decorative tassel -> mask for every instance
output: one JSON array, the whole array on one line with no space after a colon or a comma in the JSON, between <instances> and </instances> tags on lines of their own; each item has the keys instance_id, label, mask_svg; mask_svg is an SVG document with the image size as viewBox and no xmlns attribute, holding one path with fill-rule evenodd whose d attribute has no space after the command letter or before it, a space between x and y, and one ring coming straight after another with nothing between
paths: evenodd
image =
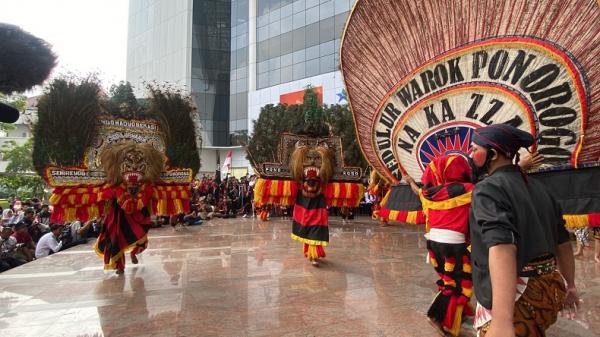
<instances>
[{"instance_id":1,"label":"decorative tassel","mask_svg":"<svg viewBox=\"0 0 600 337\"><path fill-rule=\"evenodd\" d=\"M319 245L310 245L305 243L303 246L303 252L306 258L310 260L314 260L320 258L325 257L325 253L323 247Z\"/></svg>"},{"instance_id":2,"label":"decorative tassel","mask_svg":"<svg viewBox=\"0 0 600 337\"><path fill-rule=\"evenodd\" d=\"M456 259L453 257L448 257L445 259L444 270L447 272L453 272L456 263Z\"/></svg>"}]
</instances>

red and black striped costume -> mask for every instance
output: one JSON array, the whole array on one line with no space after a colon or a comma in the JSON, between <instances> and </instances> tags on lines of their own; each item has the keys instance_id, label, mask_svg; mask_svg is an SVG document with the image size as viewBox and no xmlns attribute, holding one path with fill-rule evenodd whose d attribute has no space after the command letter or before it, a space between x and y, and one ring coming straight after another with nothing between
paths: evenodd
<instances>
[{"instance_id":1,"label":"red and black striped costume","mask_svg":"<svg viewBox=\"0 0 600 337\"><path fill-rule=\"evenodd\" d=\"M305 256L311 260L319 258L325 257L325 252L323 247L327 246L329 241L328 216L326 201L324 195L320 194L315 197L305 197L302 192L297 193L293 211L292 234L293 239L304 243L303 251Z\"/></svg>"},{"instance_id":2,"label":"red and black striped costume","mask_svg":"<svg viewBox=\"0 0 600 337\"><path fill-rule=\"evenodd\" d=\"M474 186L471 182L471 169L467 160L459 155L445 155L436 158L428 165L421 180L424 185L420 192L420 197L429 230L429 237L427 243L430 262L439 276L437 283L439 291L435 297L427 313L428 317L440 323L444 330L455 336L459 334L463 315L474 315L469 303L472 292L471 264L467 236L469 231L468 224L471 196Z\"/></svg>"},{"instance_id":3,"label":"red and black striped costume","mask_svg":"<svg viewBox=\"0 0 600 337\"><path fill-rule=\"evenodd\" d=\"M147 184L142 186L138 194L134 197L130 196L125 187L119 186L103 191L103 199L109 200L103 221L103 230L98 237L95 248L96 253L103 258L105 269L113 269L122 270L125 266L125 258L124 254L130 250L132 255L140 254L147 246L148 241L147 234L151 223L150 214L152 207L152 202L155 197L154 193L154 189L152 185Z\"/></svg>"},{"instance_id":4,"label":"red and black striped costume","mask_svg":"<svg viewBox=\"0 0 600 337\"><path fill-rule=\"evenodd\" d=\"M318 183L322 187L313 194L303 191L302 183L291 180L274 180L259 178L256 183L254 190L254 199L256 207L264 207L268 205L278 205L293 206L292 239L302 242L304 254L309 260L315 260L325 256L324 247L329 244L328 215L327 207L357 207L364 192L363 184L348 182L331 182L324 184Z\"/></svg>"}]
</instances>

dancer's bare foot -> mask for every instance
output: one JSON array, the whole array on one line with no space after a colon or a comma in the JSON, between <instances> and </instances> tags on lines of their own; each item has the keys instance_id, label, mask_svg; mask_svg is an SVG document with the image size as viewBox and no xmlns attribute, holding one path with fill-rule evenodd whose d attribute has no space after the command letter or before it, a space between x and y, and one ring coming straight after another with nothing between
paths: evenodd
<instances>
[{"instance_id":1,"label":"dancer's bare foot","mask_svg":"<svg viewBox=\"0 0 600 337\"><path fill-rule=\"evenodd\" d=\"M138 264L139 261L138 260L136 255L132 254L131 255L131 260L133 264Z\"/></svg>"},{"instance_id":2,"label":"dancer's bare foot","mask_svg":"<svg viewBox=\"0 0 600 337\"><path fill-rule=\"evenodd\" d=\"M317 267L319 267L319 263L316 259L311 261L312 266Z\"/></svg>"},{"instance_id":3,"label":"dancer's bare foot","mask_svg":"<svg viewBox=\"0 0 600 337\"><path fill-rule=\"evenodd\" d=\"M124 269L117 269L116 272L117 276L118 275L124 274Z\"/></svg>"},{"instance_id":4,"label":"dancer's bare foot","mask_svg":"<svg viewBox=\"0 0 600 337\"><path fill-rule=\"evenodd\" d=\"M428 322L429 322L439 335L443 337L446 337L447 335L443 328L441 323L430 317L427 317Z\"/></svg>"},{"instance_id":5,"label":"dancer's bare foot","mask_svg":"<svg viewBox=\"0 0 600 337\"><path fill-rule=\"evenodd\" d=\"M594 259L596 263L600 263L600 256L599 255L595 255Z\"/></svg>"}]
</instances>

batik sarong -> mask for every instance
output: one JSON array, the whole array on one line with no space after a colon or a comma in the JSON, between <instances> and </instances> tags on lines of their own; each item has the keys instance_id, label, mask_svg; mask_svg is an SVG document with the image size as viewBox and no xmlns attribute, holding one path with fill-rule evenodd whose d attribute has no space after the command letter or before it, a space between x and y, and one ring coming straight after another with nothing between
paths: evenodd
<instances>
[{"instance_id":1,"label":"batik sarong","mask_svg":"<svg viewBox=\"0 0 600 337\"><path fill-rule=\"evenodd\" d=\"M514 316L515 335L518 337L546 337L545 331L556 322L559 313L561 309L566 295L566 291L563 278L557 270L548 274L527 278L526 287L515 303ZM491 324L491 320L489 320L478 329L478 337L484 337ZM478 305L477 312L477 316L483 315L483 311L491 317L491 311Z\"/></svg>"}]
</instances>

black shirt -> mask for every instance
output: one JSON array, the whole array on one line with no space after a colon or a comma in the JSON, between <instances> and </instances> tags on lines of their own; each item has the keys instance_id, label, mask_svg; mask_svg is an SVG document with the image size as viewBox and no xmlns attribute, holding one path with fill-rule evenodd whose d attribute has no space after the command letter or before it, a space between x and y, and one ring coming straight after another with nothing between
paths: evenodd
<instances>
[{"instance_id":1,"label":"black shirt","mask_svg":"<svg viewBox=\"0 0 600 337\"><path fill-rule=\"evenodd\" d=\"M488 261L489 257L489 248L499 244L515 244L517 248L517 276L526 263L538 257L548 254L556 255L557 245L569 241L569 235L565 228L560 207L552 196L541 183L530 177L524 177L515 166L509 165L497 169L493 174L477 184L473 192L470 219L470 232L472 244L473 277L475 292L478 302L488 309L492 308L492 295Z\"/></svg>"}]
</instances>

